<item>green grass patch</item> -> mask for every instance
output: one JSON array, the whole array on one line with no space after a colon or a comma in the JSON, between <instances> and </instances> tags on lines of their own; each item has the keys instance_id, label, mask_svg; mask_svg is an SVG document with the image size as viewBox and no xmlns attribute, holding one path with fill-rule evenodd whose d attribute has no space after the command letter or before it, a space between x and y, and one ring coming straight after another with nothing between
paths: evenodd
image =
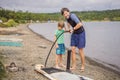
<instances>
[{"instance_id":1,"label":"green grass patch","mask_svg":"<svg viewBox=\"0 0 120 80\"><path fill-rule=\"evenodd\" d=\"M7 76L4 65L3 66L2 60L3 62L3 57L1 56L1 52L0 55L0 80L2 80L2 79L7 77Z\"/></svg>"},{"instance_id":2,"label":"green grass patch","mask_svg":"<svg viewBox=\"0 0 120 80\"><path fill-rule=\"evenodd\" d=\"M0 62L0 80L2 80L2 78L6 77L6 73L5 68L1 61Z\"/></svg>"},{"instance_id":3,"label":"green grass patch","mask_svg":"<svg viewBox=\"0 0 120 80\"><path fill-rule=\"evenodd\" d=\"M16 27L18 25L13 19L9 19L8 22L6 22L3 24L7 26L5 27Z\"/></svg>"}]
</instances>

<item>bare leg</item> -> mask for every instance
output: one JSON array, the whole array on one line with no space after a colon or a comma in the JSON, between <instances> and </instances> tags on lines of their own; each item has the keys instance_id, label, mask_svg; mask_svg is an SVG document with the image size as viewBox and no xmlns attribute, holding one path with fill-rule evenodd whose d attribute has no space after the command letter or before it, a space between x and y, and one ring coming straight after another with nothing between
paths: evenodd
<instances>
[{"instance_id":1,"label":"bare leg","mask_svg":"<svg viewBox=\"0 0 120 80\"><path fill-rule=\"evenodd\" d=\"M72 46L72 68L70 69L76 69L76 47L74 46Z\"/></svg>"},{"instance_id":2,"label":"bare leg","mask_svg":"<svg viewBox=\"0 0 120 80\"><path fill-rule=\"evenodd\" d=\"M83 48L80 48L79 51L80 56L81 60L81 71L84 71L85 65L85 59L84 52Z\"/></svg>"},{"instance_id":3,"label":"bare leg","mask_svg":"<svg viewBox=\"0 0 120 80\"><path fill-rule=\"evenodd\" d=\"M60 53L60 65L62 62L62 55Z\"/></svg>"},{"instance_id":4,"label":"bare leg","mask_svg":"<svg viewBox=\"0 0 120 80\"><path fill-rule=\"evenodd\" d=\"M65 67L65 66L62 62L62 53L60 56L60 65L61 67Z\"/></svg>"},{"instance_id":5,"label":"bare leg","mask_svg":"<svg viewBox=\"0 0 120 80\"><path fill-rule=\"evenodd\" d=\"M55 64L56 68L59 68L59 64L58 66L59 60L59 56L60 55L56 54L56 66Z\"/></svg>"}]
</instances>

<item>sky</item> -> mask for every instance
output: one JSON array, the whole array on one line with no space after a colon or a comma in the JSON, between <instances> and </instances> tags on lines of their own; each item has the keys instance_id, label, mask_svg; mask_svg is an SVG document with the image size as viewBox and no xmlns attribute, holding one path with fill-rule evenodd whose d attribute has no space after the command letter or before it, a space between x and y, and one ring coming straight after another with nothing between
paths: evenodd
<instances>
[{"instance_id":1,"label":"sky","mask_svg":"<svg viewBox=\"0 0 120 80\"><path fill-rule=\"evenodd\" d=\"M120 0L0 0L0 7L7 9L19 11L18 10L33 12L45 13L60 12L61 8L66 7L70 9L70 11L86 11L99 10L97 11L102 10L106 10L110 9L108 10L115 9L120 9Z\"/></svg>"}]
</instances>

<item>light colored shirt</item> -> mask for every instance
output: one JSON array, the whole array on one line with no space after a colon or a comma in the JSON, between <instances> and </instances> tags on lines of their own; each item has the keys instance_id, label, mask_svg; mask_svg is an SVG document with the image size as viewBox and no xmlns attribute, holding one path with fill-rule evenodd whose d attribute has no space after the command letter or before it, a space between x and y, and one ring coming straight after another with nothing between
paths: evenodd
<instances>
[{"instance_id":1,"label":"light colored shirt","mask_svg":"<svg viewBox=\"0 0 120 80\"><path fill-rule=\"evenodd\" d=\"M57 41L58 44L61 44L64 43L64 34L61 33L64 33L64 30L57 30L55 31L55 36L56 36L56 38L58 38L58 40ZM61 36L59 37L60 34ZM62 35L61 34L62 34ZM59 37L59 38L58 37Z\"/></svg>"}]
</instances>

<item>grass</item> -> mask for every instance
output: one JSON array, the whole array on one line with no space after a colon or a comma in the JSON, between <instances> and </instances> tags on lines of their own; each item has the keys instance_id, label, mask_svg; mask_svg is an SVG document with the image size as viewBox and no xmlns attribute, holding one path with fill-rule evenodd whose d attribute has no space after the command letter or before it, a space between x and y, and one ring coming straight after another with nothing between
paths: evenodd
<instances>
[{"instance_id":1,"label":"grass","mask_svg":"<svg viewBox=\"0 0 120 80\"><path fill-rule=\"evenodd\" d=\"M5 68L2 62L3 57L1 56L1 52L0 54L0 80L1 80L6 77L6 73Z\"/></svg>"}]
</instances>

